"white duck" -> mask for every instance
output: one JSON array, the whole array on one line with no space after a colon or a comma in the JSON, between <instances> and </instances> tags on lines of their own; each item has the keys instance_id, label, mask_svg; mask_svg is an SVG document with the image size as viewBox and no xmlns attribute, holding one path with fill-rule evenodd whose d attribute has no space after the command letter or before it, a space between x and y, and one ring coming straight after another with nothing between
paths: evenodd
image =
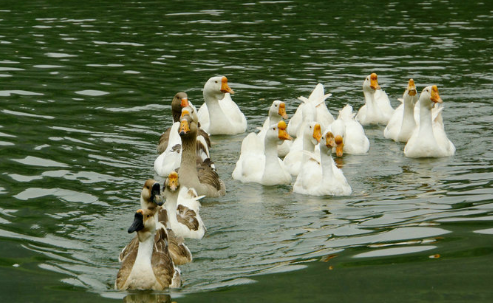
<instances>
[{"instance_id":1,"label":"white duck","mask_svg":"<svg viewBox=\"0 0 493 303\"><path fill-rule=\"evenodd\" d=\"M311 154L314 153L316 144L320 141L321 136L321 127L319 123L313 122L304 124L303 132L301 136L299 137L302 141L302 150L291 150L286 156L283 160L284 164L287 166L289 171L293 176L297 176L300 172L303 161L307 154Z\"/></svg>"},{"instance_id":2,"label":"white duck","mask_svg":"<svg viewBox=\"0 0 493 303\"><path fill-rule=\"evenodd\" d=\"M135 213L133 224L128 228L128 233L137 232L138 244L133 251L129 252L123 260L115 282L115 288L119 290L163 290L167 288L181 287L181 282L180 271L174 265L168 250L167 233L162 229L156 230L155 209L140 209Z\"/></svg>"},{"instance_id":3,"label":"white duck","mask_svg":"<svg viewBox=\"0 0 493 303\"><path fill-rule=\"evenodd\" d=\"M304 162L300 172L296 179L293 188L294 192L302 194L320 196L330 195L335 196L343 196L352 194L352 190L343 173L339 168L337 168L331 156L332 149L336 146L334 135L329 131L320 139L320 152L319 157L307 157Z\"/></svg>"},{"instance_id":4,"label":"white duck","mask_svg":"<svg viewBox=\"0 0 493 303\"><path fill-rule=\"evenodd\" d=\"M437 86L433 85L424 88L419 98L420 108L420 120L418 128L413 133L411 137L408 141L404 149L405 156L413 158L434 157L444 157L453 155L455 152L455 146L448 138L444 130L441 115L441 109L438 113L435 119L435 124L432 118L432 103L441 103L443 102L439 95Z\"/></svg>"},{"instance_id":5,"label":"white duck","mask_svg":"<svg viewBox=\"0 0 493 303\"><path fill-rule=\"evenodd\" d=\"M320 123L322 128L324 129L334 121L334 119L332 115L329 111L326 105L325 100L333 94L325 94L323 85L318 83L308 98L301 96L297 98L303 102L298 106L298 107L295 113L289 122L288 127L288 133L295 138L303 127L302 125L304 121L302 111L304 106L309 103L313 105L316 109L315 120Z\"/></svg>"},{"instance_id":6,"label":"white duck","mask_svg":"<svg viewBox=\"0 0 493 303\"><path fill-rule=\"evenodd\" d=\"M278 158L277 149L277 144L283 140L291 140L291 137L287 134L285 121L281 121L277 124L271 125L265 136L263 144L255 133L251 133L243 140L241 153L234 170L232 174L233 179L241 181L245 183L250 182L259 183L263 185L270 186L280 184L288 184L292 182L292 177L282 161Z\"/></svg>"},{"instance_id":7,"label":"white duck","mask_svg":"<svg viewBox=\"0 0 493 303\"><path fill-rule=\"evenodd\" d=\"M182 146L181 138L179 134L180 123L179 121L181 118L179 117L177 122L174 123L169 134L166 150L159 155L154 162L154 169L157 174L162 177L167 177L171 171L177 170L181 166ZM196 142L197 146L196 152L198 157L203 161L210 157L209 147L211 146L209 136L206 132L199 128ZM187 106L182 109L181 116L186 115L191 115L195 121L198 121L198 117L194 107Z\"/></svg>"},{"instance_id":8,"label":"white duck","mask_svg":"<svg viewBox=\"0 0 493 303\"><path fill-rule=\"evenodd\" d=\"M202 239L206 231L205 226L200 216L199 211L201 205L199 201L203 196L199 197L193 188L189 189L180 185L179 176L177 172L173 171L169 175L165 182L165 189L163 195L166 199L164 206L168 220L167 225L177 236L185 238Z\"/></svg>"},{"instance_id":9,"label":"white duck","mask_svg":"<svg viewBox=\"0 0 493 303\"><path fill-rule=\"evenodd\" d=\"M228 85L227 77L211 77L204 86L203 94L205 103L200 108L198 112L199 120L202 128L211 135L232 135L245 132L247 128L247 122L245 116L241 111L237 105L231 98L231 96L234 92Z\"/></svg>"},{"instance_id":10,"label":"white duck","mask_svg":"<svg viewBox=\"0 0 493 303\"><path fill-rule=\"evenodd\" d=\"M353 110L351 105L347 104L343 109L339 111L339 115L336 121L341 120L345 129L344 131L342 146L343 144L342 151L338 152L336 150L336 154L339 158L341 152L349 154L357 155L364 154L368 153L370 147L370 143L368 138L365 133L363 126L355 119L355 113L351 110ZM336 143L339 141L335 132L332 132L336 139ZM336 145L340 147L340 144Z\"/></svg>"},{"instance_id":11,"label":"white duck","mask_svg":"<svg viewBox=\"0 0 493 303\"><path fill-rule=\"evenodd\" d=\"M264 122L260 132L256 135L260 138L260 142L264 142L265 135L269 129L270 125L277 124L284 119L288 119L288 116L286 112L286 107L285 103L279 100L275 100L270 107L269 110L267 119ZM292 144L292 140L284 140L277 148L279 157L284 157L289 151Z\"/></svg>"},{"instance_id":12,"label":"white duck","mask_svg":"<svg viewBox=\"0 0 493 303\"><path fill-rule=\"evenodd\" d=\"M359 110L356 118L362 125L377 124L387 124L391 117L394 110L386 93L380 89L376 73L373 73L369 76L367 76L363 84L363 91L365 98L365 104Z\"/></svg>"},{"instance_id":13,"label":"white duck","mask_svg":"<svg viewBox=\"0 0 493 303\"><path fill-rule=\"evenodd\" d=\"M415 84L413 79L410 79L407 87L403 95L403 102L400 106L396 108L384 131L384 137L393 140L397 142L407 142L411 136L414 130L417 126L414 113L415 105L418 99L416 88Z\"/></svg>"}]
</instances>

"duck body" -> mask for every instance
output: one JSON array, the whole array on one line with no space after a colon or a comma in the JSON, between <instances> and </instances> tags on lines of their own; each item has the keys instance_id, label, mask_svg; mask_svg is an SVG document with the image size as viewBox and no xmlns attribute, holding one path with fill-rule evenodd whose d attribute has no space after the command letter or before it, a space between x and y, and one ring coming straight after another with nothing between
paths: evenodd
<instances>
[{"instance_id":1,"label":"duck body","mask_svg":"<svg viewBox=\"0 0 493 303\"><path fill-rule=\"evenodd\" d=\"M352 111L352 106L348 104L339 112L338 120L342 120L344 122L345 128L344 145L343 149L344 153L356 155L364 154L368 153L370 147L370 143L368 138L365 133L363 126L355 119L355 115Z\"/></svg>"},{"instance_id":2,"label":"duck body","mask_svg":"<svg viewBox=\"0 0 493 303\"><path fill-rule=\"evenodd\" d=\"M291 140L290 136L286 133L286 125L284 121L280 122L271 126L266 132L263 144L260 137L253 133L251 133L243 140L241 153L234 170L232 174L233 179L246 183L250 182L259 183L268 186L291 183L292 179L291 175L283 162L279 159L277 149L278 144L284 140Z\"/></svg>"},{"instance_id":3,"label":"duck body","mask_svg":"<svg viewBox=\"0 0 493 303\"><path fill-rule=\"evenodd\" d=\"M247 128L247 123L246 118L237 105L231 98L233 91L228 85L226 77L213 77L208 80L204 86L203 94L205 103L200 108L198 112L198 117L202 128L211 135L232 135L245 132Z\"/></svg>"},{"instance_id":4,"label":"duck body","mask_svg":"<svg viewBox=\"0 0 493 303\"><path fill-rule=\"evenodd\" d=\"M434 158L452 156L455 152L455 147L446 135L443 127L443 123L440 123L441 118L441 114L439 111L437 117L438 119L436 127L434 125L432 117L432 102L437 103L441 103L442 101L438 93L436 85L425 87L420 95L419 101L420 105L420 119L419 126L417 127L408 141L404 149L404 153L406 157L417 158L425 158L430 157Z\"/></svg>"},{"instance_id":5,"label":"duck body","mask_svg":"<svg viewBox=\"0 0 493 303\"><path fill-rule=\"evenodd\" d=\"M414 113L415 105L418 99L416 92L416 88L413 79L410 79L407 87L403 95L403 103L395 110L384 131L384 137L393 140L397 142L407 142L410 138L412 134L417 126Z\"/></svg>"},{"instance_id":6,"label":"duck body","mask_svg":"<svg viewBox=\"0 0 493 303\"><path fill-rule=\"evenodd\" d=\"M293 186L293 192L307 195L322 196L342 196L351 194L352 190L341 170L337 168L330 154L335 146L334 135L329 131L320 139L320 152L319 157L313 156L306 156L299 173Z\"/></svg>"},{"instance_id":7,"label":"duck body","mask_svg":"<svg viewBox=\"0 0 493 303\"><path fill-rule=\"evenodd\" d=\"M392 115L394 110L386 93L379 88L377 74L373 73L366 78L363 84L363 91L365 98L365 104L359 110L356 117L359 122L363 125L378 124L382 124L386 125L389 121Z\"/></svg>"}]
</instances>

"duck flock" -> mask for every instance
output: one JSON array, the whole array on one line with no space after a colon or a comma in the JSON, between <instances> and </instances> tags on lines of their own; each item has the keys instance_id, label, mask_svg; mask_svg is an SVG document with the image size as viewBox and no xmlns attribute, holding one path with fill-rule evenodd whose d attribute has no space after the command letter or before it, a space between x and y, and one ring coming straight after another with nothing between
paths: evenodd
<instances>
[{"instance_id":1,"label":"duck flock","mask_svg":"<svg viewBox=\"0 0 493 303\"><path fill-rule=\"evenodd\" d=\"M403 154L411 158L446 157L455 154L455 145L447 138L442 117L443 105L436 85L424 87L419 97L413 79L409 80L399 106L394 110L386 93L380 88L376 74L372 73L363 82L365 104L355 113L349 104L340 110L336 120L328 110L326 100L332 94L325 94L323 84L318 84L309 97L298 97L302 102L287 123L286 103L277 100L272 103L265 121L257 133L251 132L243 139L240 155L232 175L233 179L243 182L253 182L268 186L283 184L292 184L293 192L309 195L324 196L343 196L352 194L351 187L340 168L336 166L333 157L341 157L345 154L367 154L371 146L363 126L375 124L385 125L384 138L406 143ZM162 189L160 183L152 179L146 181L141 192L140 205L127 232L137 234L119 255L121 265L114 287L119 290L140 289L160 290L181 286L181 272L177 266L192 262L192 254L184 242L185 238L202 239L207 229L199 214L201 197L219 197L226 194L225 184L220 178L210 157L211 135L232 135L244 133L247 128L247 120L231 96L234 92L229 86L226 76L211 77L206 83L203 90L204 102L198 111L184 92L177 93L171 101L173 125L161 135L157 146L158 156L154 163L155 172L165 179Z\"/></svg>"}]
</instances>

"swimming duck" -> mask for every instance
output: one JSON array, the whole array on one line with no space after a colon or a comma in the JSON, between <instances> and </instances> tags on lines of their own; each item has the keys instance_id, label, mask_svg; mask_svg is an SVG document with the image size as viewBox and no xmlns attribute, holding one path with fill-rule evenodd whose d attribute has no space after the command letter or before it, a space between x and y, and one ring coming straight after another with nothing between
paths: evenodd
<instances>
[{"instance_id":1,"label":"swimming duck","mask_svg":"<svg viewBox=\"0 0 493 303\"><path fill-rule=\"evenodd\" d=\"M158 156L154 162L154 171L160 176L167 177L170 172L176 170L180 167L182 151L181 138L179 134L179 122L173 124L169 139L169 143L165 151ZM209 149L211 144L209 136L206 132L199 128L196 143L196 149L197 157L204 161L210 157ZM193 107L187 106L182 108L182 116L187 114L192 116L198 122L198 117L196 111Z\"/></svg>"},{"instance_id":2,"label":"swimming duck","mask_svg":"<svg viewBox=\"0 0 493 303\"><path fill-rule=\"evenodd\" d=\"M288 167L288 170L292 176L298 176L305 158L307 157L315 151L315 147L320 140L321 136L321 127L319 123L315 122L310 122L305 124L303 129L303 134L299 137L302 141L302 150L295 150L291 149L290 151L283 160L284 164Z\"/></svg>"},{"instance_id":3,"label":"swimming duck","mask_svg":"<svg viewBox=\"0 0 493 303\"><path fill-rule=\"evenodd\" d=\"M331 156L332 149L336 147L337 141L329 130L321 137L320 144L320 152L319 156L310 156L306 155L300 171L293 186L293 191L302 194L320 196L329 195L338 196L351 194L352 190L343 173L339 168L337 168Z\"/></svg>"},{"instance_id":4,"label":"swimming duck","mask_svg":"<svg viewBox=\"0 0 493 303\"><path fill-rule=\"evenodd\" d=\"M247 122L245 117L235 102L231 99L231 95L235 92L229 87L227 78L223 76L209 78L204 87L203 94L205 103L199 109L198 114L201 127L211 135L232 135L245 132L247 128Z\"/></svg>"},{"instance_id":5,"label":"swimming duck","mask_svg":"<svg viewBox=\"0 0 493 303\"><path fill-rule=\"evenodd\" d=\"M366 77L363 84L363 91L365 98L365 104L360 108L356 117L359 122L363 125L376 124L387 124L391 117L394 110L386 93L382 90L378 84L377 73L372 73L371 75Z\"/></svg>"},{"instance_id":6,"label":"swimming duck","mask_svg":"<svg viewBox=\"0 0 493 303\"><path fill-rule=\"evenodd\" d=\"M197 191L198 195L203 195L207 197L217 197L225 195L226 191L225 185L215 170L210 161L200 161L196 155L196 144L198 127L197 122L193 119L191 115L184 115L181 120L180 129L179 133L182 141L182 154L180 167L178 173L180 174L181 184L189 188L193 188Z\"/></svg>"},{"instance_id":7,"label":"swimming duck","mask_svg":"<svg viewBox=\"0 0 493 303\"><path fill-rule=\"evenodd\" d=\"M455 146L448 138L444 129L441 114L441 110L438 111L436 116L433 120L432 113L432 103L441 103L443 102L439 95L437 85L425 87L421 93L419 98L420 108L420 121L418 126L407 143L404 149L405 156L413 158L432 157L444 157L453 155L455 152Z\"/></svg>"},{"instance_id":8,"label":"swimming duck","mask_svg":"<svg viewBox=\"0 0 493 303\"><path fill-rule=\"evenodd\" d=\"M315 121L321 124L321 127L324 129L334 121L334 119L332 115L329 111L326 105L325 100L333 94L324 94L324 86L320 83L316 85L316 86L308 98L301 96L297 98L302 102L298 107L295 113L289 122L288 127L288 132L291 136L296 137L298 136L298 132L302 132L303 127L302 124L304 120L302 112L306 104L312 104L315 108L316 111L315 116Z\"/></svg>"},{"instance_id":9,"label":"swimming duck","mask_svg":"<svg viewBox=\"0 0 493 303\"><path fill-rule=\"evenodd\" d=\"M256 135L260 138L260 142L264 142L265 135L271 125L276 124L284 119L288 119L288 116L286 112L286 107L285 103L279 100L275 100L270 107L269 110L267 119L264 122L260 132ZM283 157L289 152L292 141L290 140L284 140L281 144L277 146L278 152L278 157Z\"/></svg>"},{"instance_id":10,"label":"swimming duck","mask_svg":"<svg viewBox=\"0 0 493 303\"><path fill-rule=\"evenodd\" d=\"M251 133L246 137L242 143L242 150L232 175L233 179L245 182L250 182L259 183L263 185L270 186L280 184L287 184L291 183L292 178L288 170L282 161L278 158L277 147L278 143L284 140L291 140L291 137L287 134L285 121L281 121L276 124L271 125L264 137L264 142L261 142L259 137L255 133Z\"/></svg>"},{"instance_id":11,"label":"swimming duck","mask_svg":"<svg viewBox=\"0 0 493 303\"><path fill-rule=\"evenodd\" d=\"M167 220L163 220L166 216L166 210L162 207L163 203L160 191L160 184L156 181L152 179L147 179L141 192L140 199L140 207L143 209L149 209L155 211L156 228L165 230L167 232L168 248L171 256L175 265L180 265L188 263L192 261L192 255L190 251L183 241L183 238L177 237L171 229L166 228ZM135 250L138 245L138 237L135 237L128 245L123 248L119 256L119 260L121 263L128 253Z\"/></svg>"},{"instance_id":12,"label":"swimming duck","mask_svg":"<svg viewBox=\"0 0 493 303\"><path fill-rule=\"evenodd\" d=\"M206 231L205 226L199 214L200 204L199 199L202 198L197 195L195 189L191 188L189 189L180 185L179 176L177 172L173 171L169 175L165 182L163 196L167 199L164 205L167 215L167 227L173 230L176 235L180 237L187 238L202 239Z\"/></svg>"},{"instance_id":13,"label":"swimming duck","mask_svg":"<svg viewBox=\"0 0 493 303\"><path fill-rule=\"evenodd\" d=\"M178 92L173 98L171 103L171 107L173 122L172 126L165 131L160 137L158 142L157 149L158 154L162 153L167 149L169 140L170 140L170 135L176 134L178 138L177 131L179 127L179 122L182 112L182 108L189 106L188 95L184 92ZM172 131L173 127L175 131Z\"/></svg>"},{"instance_id":14,"label":"swimming duck","mask_svg":"<svg viewBox=\"0 0 493 303\"><path fill-rule=\"evenodd\" d=\"M365 133L363 126L355 119L355 115L352 110L353 110L351 105L347 104L339 113L338 117L331 126L325 132L330 129L335 137L335 141L343 143L338 144L334 151L339 158L344 153L356 155L365 154L369 151L370 143L368 138ZM342 140L338 139L340 135Z\"/></svg>"},{"instance_id":15,"label":"swimming duck","mask_svg":"<svg viewBox=\"0 0 493 303\"><path fill-rule=\"evenodd\" d=\"M404 93L402 98L403 102L400 106L396 108L384 131L384 137L393 140L397 142L407 142L411 136L414 130L417 126L414 113L415 105L418 99L418 97L415 84L413 79L410 79L407 87Z\"/></svg>"},{"instance_id":16,"label":"swimming duck","mask_svg":"<svg viewBox=\"0 0 493 303\"><path fill-rule=\"evenodd\" d=\"M137 232L138 243L137 247L128 253L123 260L115 282L115 288L119 290L163 290L170 287L180 287L181 283L180 270L174 266L173 262L168 250L167 233L162 229L156 230L155 210L145 209L140 209L135 212L133 224L128 228L128 233Z\"/></svg>"}]
</instances>

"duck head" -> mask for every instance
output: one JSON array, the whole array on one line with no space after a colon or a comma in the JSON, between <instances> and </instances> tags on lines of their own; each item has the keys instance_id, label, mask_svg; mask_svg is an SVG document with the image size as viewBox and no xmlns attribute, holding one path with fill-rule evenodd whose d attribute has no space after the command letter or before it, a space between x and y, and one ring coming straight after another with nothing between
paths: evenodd
<instances>
[{"instance_id":1,"label":"duck head","mask_svg":"<svg viewBox=\"0 0 493 303\"><path fill-rule=\"evenodd\" d=\"M141 194L141 207L144 208L154 208L157 206L161 206L163 203L163 201L160 194L160 184L156 181L152 179L147 179L142 189Z\"/></svg>"},{"instance_id":2,"label":"duck head","mask_svg":"<svg viewBox=\"0 0 493 303\"><path fill-rule=\"evenodd\" d=\"M187 107L189 106L188 97L188 95L184 92L178 92L174 97L172 101L171 106L173 116L173 120L174 122L178 122L180 118L182 112L182 108Z\"/></svg>"},{"instance_id":3,"label":"duck head","mask_svg":"<svg viewBox=\"0 0 493 303\"><path fill-rule=\"evenodd\" d=\"M281 101L277 100L273 102L270 108L269 113L270 116L279 116L283 118L284 119L288 119L288 114L287 116L286 110L285 103Z\"/></svg>"},{"instance_id":4,"label":"duck head","mask_svg":"<svg viewBox=\"0 0 493 303\"><path fill-rule=\"evenodd\" d=\"M178 173L175 171L171 171L165 181L164 186L166 189L172 192L179 190L180 186L179 177Z\"/></svg>"},{"instance_id":5,"label":"duck head","mask_svg":"<svg viewBox=\"0 0 493 303\"><path fill-rule=\"evenodd\" d=\"M154 217L156 212L156 209L138 209L134 215L134 219L132 224L128 229L128 233L137 232L139 241L144 241L150 237L156 228L156 221Z\"/></svg>"},{"instance_id":6,"label":"duck head","mask_svg":"<svg viewBox=\"0 0 493 303\"><path fill-rule=\"evenodd\" d=\"M366 91L375 92L375 90L380 89L381 89L378 83L378 78L376 73L372 73L372 74L366 77L364 82L363 85L363 90Z\"/></svg>"},{"instance_id":7,"label":"duck head","mask_svg":"<svg viewBox=\"0 0 493 303\"><path fill-rule=\"evenodd\" d=\"M216 77L212 77L205 83L203 91L204 95L219 95L216 99L220 100L224 98L224 94L227 93L234 94L234 91L229 87L228 83L228 79L224 76L218 76Z\"/></svg>"}]
</instances>

